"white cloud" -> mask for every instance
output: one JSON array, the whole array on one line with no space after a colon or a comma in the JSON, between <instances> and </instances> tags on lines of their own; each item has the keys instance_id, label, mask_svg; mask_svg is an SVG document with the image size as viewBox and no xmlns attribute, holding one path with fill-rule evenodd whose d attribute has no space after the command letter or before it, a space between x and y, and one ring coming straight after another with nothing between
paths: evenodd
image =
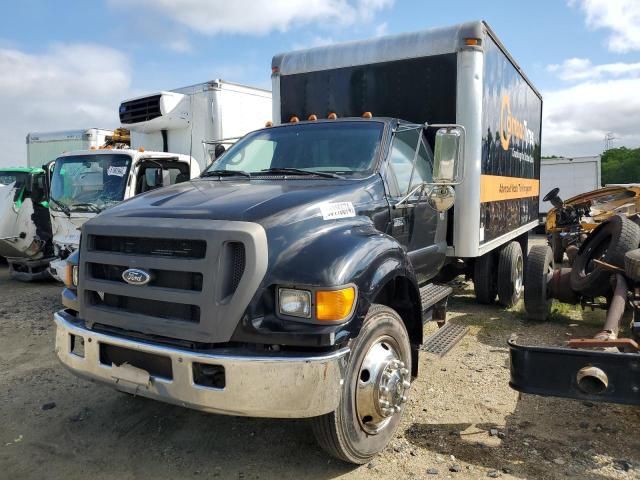
<instances>
[{"instance_id":1,"label":"white cloud","mask_svg":"<svg viewBox=\"0 0 640 480\"><path fill-rule=\"evenodd\" d=\"M131 69L127 57L115 49L91 44L58 44L41 53L26 53L14 48L0 48L0 104L0 146L0 165L22 164L26 163L25 135L32 131L46 131L93 127L112 128L119 124L117 112L119 101L130 96Z\"/></svg>"},{"instance_id":2,"label":"white cloud","mask_svg":"<svg viewBox=\"0 0 640 480\"><path fill-rule=\"evenodd\" d=\"M624 78L618 79L588 81L558 90L543 92L544 103L543 108L543 154L553 154L575 156L602 153L604 136L608 132L613 132L616 138L616 145L620 146L635 147L640 145L640 97L637 93L640 89L640 78Z\"/></svg>"},{"instance_id":3,"label":"white cloud","mask_svg":"<svg viewBox=\"0 0 640 480\"><path fill-rule=\"evenodd\" d=\"M561 79L567 81L577 81L597 79L604 77L614 77L633 76L640 75L640 62L634 63L628 63L620 62L608 64L597 65L593 65L589 59L581 58L572 58L566 60L561 64L555 64L547 66L548 71L556 74Z\"/></svg>"},{"instance_id":4,"label":"white cloud","mask_svg":"<svg viewBox=\"0 0 640 480\"><path fill-rule=\"evenodd\" d=\"M166 47L173 52L178 53L189 53L194 49L188 39L184 38L175 38L165 43Z\"/></svg>"},{"instance_id":5,"label":"white cloud","mask_svg":"<svg viewBox=\"0 0 640 480\"><path fill-rule=\"evenodd\" d=\"M322 22L333 25L347 26L360 22L370 22L377 12L392 5L394 0L272 0L268 1L238 0L227 1L219 0L109 0L114 7L125 6L129 11L136 6L148 10L154 10L172 20L200 33L207 34L227 33L264 34L274 31L286 31L292 27L317 22Z\"/></svg>"},{"instance_id":6,"label":"white cloud","mask_svg":"<svg viewBox=\"0 0 640 480\"><path fill-rule=\"evenodd\" d=\"M608 41L608 47L611 51L622 53L640 49L640 1L636 0L569 0L569 5L578 7L585 13L587 26L594 29L607 29L611 31Z\"/></svg>"},{"instance_id":7,"label":"white cloud","mask_svg":"<svg viewBox=\"0 0 640 480\"><path fill-rule=\"evenodd\" d=\"M387 22L383 22L383 23L377 25L375 29L375 36L378 37L388 35L388 26Z\"/></svg>"}]
</instances>

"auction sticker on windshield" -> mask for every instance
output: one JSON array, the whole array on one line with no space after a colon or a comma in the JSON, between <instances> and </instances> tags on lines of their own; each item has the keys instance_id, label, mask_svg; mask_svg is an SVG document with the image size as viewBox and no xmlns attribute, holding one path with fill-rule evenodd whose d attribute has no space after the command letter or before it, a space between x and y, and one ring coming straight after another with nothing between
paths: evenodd
<instances>
[{"instance_id":1,"label":"auction sticker on windshield","mask_svg":"<svg viewBox=\"0 0 640 480\"><path fill-rule=\"evenodd\" d=\"M356 215L354 207L351 202L337 202L335 203L327 203L320 205L320 209L324 220L328 220L344 218L355 217Z\"/></svg>"},{"instance_id":2,"label":"auction sticker on windshield","mask_svg":"<svg viewBox=\"0 0 640 480\"><path fill-rule=\"evenodd\" d=\"M110 176L116 176L123 177L126 173L127 167L125 166L109 166L107 173Z\"/></svg>"}]
</instances>

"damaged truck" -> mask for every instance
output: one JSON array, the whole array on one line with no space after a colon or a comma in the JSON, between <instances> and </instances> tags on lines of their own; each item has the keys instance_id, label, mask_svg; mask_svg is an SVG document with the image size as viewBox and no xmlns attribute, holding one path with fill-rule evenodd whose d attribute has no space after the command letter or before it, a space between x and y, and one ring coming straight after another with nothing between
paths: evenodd
<instances>
[{"instance_id":1,"label":"damaged truck","mask_svg":"<svg viewBox=\"0 0 640 480\"><path fill-rule=\"evenodd\" d=\"M450 287L436 282L437 277L465 272L475 275L480 300L513 303L521 294L527 231L537 225L541 97L485 22L473 23L280 54L272 58L273 123L240 139L195 180L141 195L110 209L84 224L77 268L71 270L70 283L77 287L79 306L55 312L57 356L73 373L122 391L213 413L274 418L309 418L318 443L334 457L357 464L367 462L387 445L397 428L418 371L424 321L444 322Z\"/></svg>"},{"instance_id":2,"label":"damaged truck","mask_svg":"<svg viewBox=\"0 0 640 480\"><path fill-rule=\"evenodd\" d=\"M601 331L592 338L570 338L564 347L532 345L522 345L515 337L510 340L511 376L510 385L520 392L593 401L640 405L640 217L637 213L628 216L621 212L610 216L595 226L577 249L571 268L555 266L553 250L548 246L537 245L531 248L526 276L525 307L528 315L532 320L543 321L549 319L553 300L586 308L607 310Z\"/></svg>"},{"instance_id":3,"label":"damaged truck","mask_svg":"<svg viewBox=\"0 0 640 480\"><path fill-rule=\"evenodd\" d=\"M26 281L49 278L47 268L52 256L52 233L47 200L46 173L42 168L17 167L17 168L0 168L0 257L4 257L9 265L10 275L14 278Z\"/></svg>"}]
</instances>

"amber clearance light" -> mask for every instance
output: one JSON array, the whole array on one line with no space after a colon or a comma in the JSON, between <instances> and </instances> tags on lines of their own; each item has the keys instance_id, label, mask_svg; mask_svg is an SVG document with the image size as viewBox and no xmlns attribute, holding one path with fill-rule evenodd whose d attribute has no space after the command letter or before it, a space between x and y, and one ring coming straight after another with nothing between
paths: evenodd
<instances>
[{"instance_id":1,"label":"amber clearance light","mask_svg":"<svg viewBox=\"0 0 640 480\"><path fill-rule=\"evenodd\" d=\"M340 321L346 319L352 311L355 300L355 287L348 287L339 290L321 291L316 291L316 319L324 321Z\"/></svg>"}]
</instances>

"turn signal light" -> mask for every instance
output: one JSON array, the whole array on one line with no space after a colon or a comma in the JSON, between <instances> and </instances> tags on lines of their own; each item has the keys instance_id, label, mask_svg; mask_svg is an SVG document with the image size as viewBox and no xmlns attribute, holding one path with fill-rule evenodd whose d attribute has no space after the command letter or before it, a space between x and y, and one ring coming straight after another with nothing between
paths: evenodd
<instances>
[{"instance_id":1,"label":"turn signal light","mask_svg":"<svg viewBox=\"0 0 640 480\"><path fill-rule=\"evenodd\" d=\"M322 291L316 291L316 316L317 320L330 321L340 321L346 319L352 311L355 300L355 287L348 287L340 290Z\"/></svg>"}]
</instances>

